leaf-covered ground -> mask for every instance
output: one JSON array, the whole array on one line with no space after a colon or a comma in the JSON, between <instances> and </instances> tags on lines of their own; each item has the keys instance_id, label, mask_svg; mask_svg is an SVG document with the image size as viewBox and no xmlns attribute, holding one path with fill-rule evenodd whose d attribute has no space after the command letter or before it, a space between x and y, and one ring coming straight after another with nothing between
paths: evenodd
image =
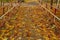
<instances>
[{"instance_id":1,"label":"leaf-covered ground","mask_svg":"<svg viewBox=\"0 0 60 40\"><path fill-rule=\"evenodd\" d=\"M54 17L47 12L42 8L40 6L36 5L37 6L29 7L24 7L18 6L20 7L15 7L13 10L3 17L3 19L0 19L0 40L60 40L59 37L60 39L60 31L59 26L58 26L54 24L58 21L54 22ZM3 15L2 11L3 13L3 10L0 10L1 14L0 12L0 15ZM6 10L7 10L7 9L6 8ZM5 10L5 12L6 12L6 11ZM59 25L60 25L60 24L59 23Z\"/></svg>"}]
</instances>

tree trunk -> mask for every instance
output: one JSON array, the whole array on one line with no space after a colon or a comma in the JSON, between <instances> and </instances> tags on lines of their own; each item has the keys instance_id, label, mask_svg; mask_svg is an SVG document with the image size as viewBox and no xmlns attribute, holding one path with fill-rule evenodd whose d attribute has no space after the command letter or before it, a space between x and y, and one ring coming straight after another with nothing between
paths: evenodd
<instances>
[{"instance_id":1,"label":"tree trunk","mask_svg":"<svg viewBox=\"0 0 60 40\"><path fill-rule=\"evenodd\" d=\"M51 10L53 5L53 0L51 0Z\"/></svg>"}]
</instances>

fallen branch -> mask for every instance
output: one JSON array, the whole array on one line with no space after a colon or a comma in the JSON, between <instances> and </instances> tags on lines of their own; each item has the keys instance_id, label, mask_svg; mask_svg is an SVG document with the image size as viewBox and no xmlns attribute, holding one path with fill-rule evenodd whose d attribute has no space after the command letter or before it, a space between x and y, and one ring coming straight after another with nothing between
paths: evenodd
<instances>
[{"instance_id":1,"label":"fallen branch","mask_svg":"<svg viewBox=\"0 0 60 40\"><path fill-rule=\"evenodd\" d=\"M57 19L60 20L60 18L55 15L54 16L54 12L53 14L49 9L45 8L43 5L39 5L47 11L53 16Z\"/></svg>"}]
</instances>

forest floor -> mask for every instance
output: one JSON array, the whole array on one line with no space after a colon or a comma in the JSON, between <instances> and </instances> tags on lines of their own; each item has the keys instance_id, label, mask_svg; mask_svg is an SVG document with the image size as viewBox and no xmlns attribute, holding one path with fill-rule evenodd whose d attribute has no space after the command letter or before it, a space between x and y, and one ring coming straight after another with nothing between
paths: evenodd
<instances>
[{"instance_id":1,"label":"forest floor","mask_svg":"<svg viewBox=\"0 0 60 40\"><path fill-rule=\"evenodd\" d=\"M13 4L15 6L15 5L20 5L20 6L17 6L13 8L10 12L8 12L8 14L5 15L2 19L0 19L0 39L3 40L5 39L5 40L60 40L60 22L59 21L57 21L57 19L55 19L55 21L54 21L54 17L50 14L38 4L36 6L35 4L31 5L31 4L24 4L22 3L22 4L18 4L18 3L17 4ZM2 16L5 12L7 12L9 9L11 9L13 6L9 6L8 5L4 7L0 7L0 16ZM56 14L60 16L60 8L59 11L56 11L59 12L59 14ZM52 12L54 13L54 8L52 10L53 10ZM3 13L3 8L4 8L4 13ZM22 4L23 4L23 5ZM44 5L44 4L43 5ZM46 7L46 6L45 6ZM49 8L49 7L48 7ZM50 9L49 10L50 10Z\"/></svg>"}]
</instances>

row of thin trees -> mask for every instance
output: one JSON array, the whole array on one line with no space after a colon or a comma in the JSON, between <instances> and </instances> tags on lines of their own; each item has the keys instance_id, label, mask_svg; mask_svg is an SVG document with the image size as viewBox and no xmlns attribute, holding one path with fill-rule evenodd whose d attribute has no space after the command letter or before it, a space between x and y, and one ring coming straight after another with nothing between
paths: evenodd
<instances>
[{"instance_id":1,"label":"row of thin trees","mask_svg":"<svg viewBox=\"0 0 60 40\"><path fill-rule=\"evenodd\" d=\"M19 2L24 2L24 0L0 0L0 3L2 6L4 2L10 2L14 1ZM41 0L39 1L44 1L48 2L49 1L49 2L51 5L52 6L54 1L55 1L55 2L58 6L59 2L59 0L45 0ZM57 3L58 3L58 4L57 4Z\"/></svg>"},{"instance_id":2,"label":"row of thin trees","mask_svg":"<svg viewBox=\"0 0 60 40\"><path fill-rule=\"evenodd\" d=\"M9 3L10 2L11 4L12 1L23 2L25 1L23 0L0 0L0 6L4 6L5 2ZM59 7L59 0L49 0L45 0L46 2L49 1L49 2L51 6L51 10L52 8L52 7L54 3L54 1L56 2L57 7ZM44 0L40 0L38 0L42 3Z\"/></svg>"}]
</instances>

